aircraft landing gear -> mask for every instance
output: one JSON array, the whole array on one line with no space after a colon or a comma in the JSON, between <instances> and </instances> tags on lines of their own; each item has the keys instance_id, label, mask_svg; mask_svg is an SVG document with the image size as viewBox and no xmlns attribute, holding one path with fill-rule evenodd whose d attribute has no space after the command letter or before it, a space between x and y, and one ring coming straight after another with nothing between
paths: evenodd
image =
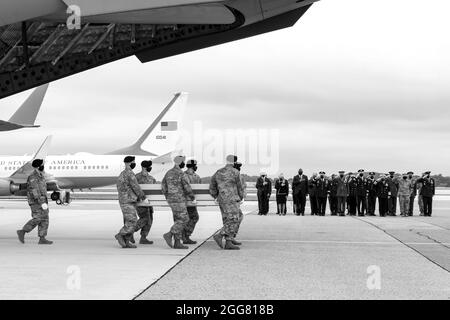
<instances>
[{"instance_id":1,"label":"aircraft landing gear","mask_svg":"<svg viewBox=\"0 0 450 320\"><path fill-rule=\"evenodd\" d=\"M62 193L58 191L54 191L51 195L51 200L56 202L57 205L66 205L70 204L71 200L70 193L69 191L66 191Z\"/></svg>"}]
</instances>

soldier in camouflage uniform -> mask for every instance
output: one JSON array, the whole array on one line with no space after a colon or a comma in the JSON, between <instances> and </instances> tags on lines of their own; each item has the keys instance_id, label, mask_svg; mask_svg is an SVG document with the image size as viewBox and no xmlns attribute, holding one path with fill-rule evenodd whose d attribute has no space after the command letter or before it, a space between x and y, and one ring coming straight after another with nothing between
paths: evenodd
<instances>
[{"instance_id":1,"label":"soldier in camouflage uniform","mask_svg":"<svg viewBox=\"0 0 450 320\"><path fill-rule=\"evenodd\" d=\"M17 230L17 234L20 242L24 244L25 233L29 233L38 225L39 244L52 244L53 242L46 239L49 223L49 215L47 193L47 187L44 172L44 161L41 159L35 159L32 163L33 171L27 180L27 194L28 202L30 206L32 214L32 217L21 230Z\"/></svg>"},{"instance_id":2,"label":"soldier in camouflage uniform","mask_svg":"<svg viewBox=\"0 0 450 320\"><path fill-rule=\"evenodd\" d=\"M147 238L151 228L153 220L153 213L154 211L152 206L141 206L137 208L137 212L139 219L136 225L135 232L141 229L141 236L139 244L153 244L153 241L149 241ZM156 179L149 174L152 169L152 161L148 161L142 161L141 163L142 171L136 174L136 178L139 184L156 184Z\"/></svg>"},{"instance_id":3,"label":"soldier in camouflage uniform","mask_svg":"<svg viewBox=\"0 0 450 320\"><path fill-rule=\"evenodd\" d=\"M136 165L134 156L128 156L124 158L125 168L120 175L117 182L117 186L119 202L123 215L124 221L124 225L115 237L119 243L124 248L135 248L137 247L129 242L136 229L137 217L137 203L141 201L148 202L144 193L140 187L133 170Z\"/></svg>"},{"instance_id":4,"label":"soldier in camouflage uniform","mask_svg":"<svg viewBox=\"0 0 450 320\"><path fill-rule=\"evenodd\" d=\"M240 207L240 203L244 198L242 185L239 171L234 168L234 165L237 161L237 156L229 155L226 159L227 163L225 167L216 172L211 179L209 190L212 197L218 202L222 215L224 225L220 232L213 237L217 244L222 248L233 250L239 249L239 247L233 244L234 237L239 225ZM224 248L222 240L225 236L226 244Z\"/></svg>"},{"instance_id":5,"label":"soldier in camouflage uniform","mask_svg":"<svg viewBox=\"0 0 450 320\"><path fill-rule=\"evenodd\" d=\"M189 220L187 223L182 235L183 243L186 244L196 244L197 242L190 239L190 235L191 236L199 219L199 215L196 206L190 203L187 207L187 211ZM193 159L188 161L186 165L187 169L185 172L186 175L190 184L201 184L201 180L200 175L196 174L197 168L197 161Z\"/></svg>"},{"instance_id":6,"label":"soldier in camouflage uniform","mask_svg":"<svg viewBox=\"0 0 450 320\"><path fill-rule=\"evenodd\" d=\"M188 247L181 244L182 233L183 233L189 220L188 216L186 203L189 199L192 204L196 204L195 197L186 174L182 170L185 166L185 156L178 156L174 158L175 166L166 173L162 181L162 192L165 196L168 203L171 208L173 214L174 224L171 228L171 230L163 236L169 246L175 249L188 249ZM172 244L172 236L174 239L174 244Z\"/></svg>"},{"instance_id":7,"label":"soldier in camouflage uniform","mask_svg":"<svg viewBox=\"0 0 450 320\"><path fill-rule=\"evenodd\" d=\"M237 245L241 245L242 243L235 240L240 228L240 226L244 218L244 216L241 209L239 209L239 218L238 225L235 232L234 237L232 240L232 244ZM247 193L246 183L243 176L241 174L240 177L242 187L243 201L242 199L243 202L247 195ZM236 162L233 167L239 171L241 171L242 163L238 162Z\"/></svg>"}]
</instances>

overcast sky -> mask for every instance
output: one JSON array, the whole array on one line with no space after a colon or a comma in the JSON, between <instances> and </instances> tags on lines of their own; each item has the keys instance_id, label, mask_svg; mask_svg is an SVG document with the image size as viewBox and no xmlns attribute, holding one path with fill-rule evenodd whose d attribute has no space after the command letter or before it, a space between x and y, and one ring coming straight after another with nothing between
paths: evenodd
<instances>
[{"instance_id":1,"label":"overcast sky","mask_svg":"<svg viewBox=\"0 0 450 320\"><path fill-rule=\"evenodd\" d=\"M190 92L188 108L191 120L201 120L205 129L274 129L280 132L279 158L281 171L292 177L300 166L307 173L322 170L331 173L341 169L352 171L359 169L382 171L392 170L421 172L426 169L449 175L450 125L450 41L448 37L450 2L443 0L420 1L416 0L323 0L313 6L294 27L253 38L144 64L133 57L110 64L52 83L37 122L44 127L0 134L0 153L19 155L33 152L47 134L54 134L52 153L61 154L83 151L101 153L132 144L177 91ZM30 92L26 92L0 101L0 119L7 119ZM259 173L259 165L245 167L243 171L252 174ZM210 174L212 168L200 168L200 175Z\"/></svg>"}]
</instances>

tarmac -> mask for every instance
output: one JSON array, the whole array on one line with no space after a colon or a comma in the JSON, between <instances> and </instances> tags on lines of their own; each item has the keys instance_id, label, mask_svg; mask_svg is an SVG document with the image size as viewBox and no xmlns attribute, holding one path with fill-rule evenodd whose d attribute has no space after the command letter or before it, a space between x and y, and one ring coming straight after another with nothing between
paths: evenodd
<instances>
[{"instance_id":1,"label":"tarmac","mask_svg":"<svg viewBox=\"0 0 450 320\"><path fill-rule=\"evenodd\" d=\"M243 243L239 251L222 251L211 239L199 247L162 278L137 297L137 299L244 299L407 299L450 299L450 200L435 201L434 217L360 217L310 216L276 215L260 216L253 214L246 216L241 229L239 239ZM272 204L271 212L275 212Z\"/></svg>"},{"instance_id":2,"label":"tarmac","mask_svg":"<svg viewBox=\"0 0 450 320\"><path fill-rule=\"evenodd\" d=\"M50 225L48 239L55 242L49 246L37 245L38 238L36 229L31 233L26 235L25 244L21 244L17 239L16 230L21 228L30 218L30 210L25 200L1 200L0 208L0 299L118 299L129 300L134 298L178 263L219 228L222 223L220 213L216 207L199 208L200 220L197 225L193 239L199 241L197 245L191 246L189 250L177 250L169 248L161 236L169 230L174 221L169 208L155 208L154 221L149 238L156 242L152 245L138 245L138 249L122 249L113 237L123 225L123 218L117 201L75 201L69 206L58 206L54 203L50 203ZM255 206L250 203L243 208L246 213L254 210ZM134 238L140 239L137 233Z\"/></svg>"},{"instance_id":3,"label":"tarmac","mask_svg":"<svg viewBox=\"0 0 450 320\"><path fill-rule=\"evenodd\" d=\"M217 208L200 208L200 220L193 238L200 242L186 251L169 249L162 239L163 235L173 222L168 208L157 208L150 238L156 244L130 249L121 249L113 237L122 226L122 216L116 201L94 201L76 200L67 208L51 204L49 239L56 241L52 246L38 246L36 231L27 235L25 246L18 242L15 232L30 218L29 209L24 201L0 200L0 299L226 299L450 299L450 199L442 198L435 200L433 217L378 217L358 217L310 216L308 208L305 216L275 215L273 202L269 216L257 216L255 202L246 202L243 210L246 214L238 239L243 242L240 251L224 251L210 238L221 226L221 218Z\"/></svg>"}]
</instances>

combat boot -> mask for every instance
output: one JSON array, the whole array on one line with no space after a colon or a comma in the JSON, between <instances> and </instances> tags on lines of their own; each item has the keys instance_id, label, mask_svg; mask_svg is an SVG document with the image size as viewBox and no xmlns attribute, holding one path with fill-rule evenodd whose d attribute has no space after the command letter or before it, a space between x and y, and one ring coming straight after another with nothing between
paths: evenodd
<instances>
[{"instance_id":1,"label":"combat boot","mask_svg":"<svg viewBox=\"0 0 450 320\"><path fill-rule=\"evenodd\" d=\"M146 237L141 236L139 243L140 244L153 244L153 241L148 240Z\"/></svg>"},{"instance_id":2,"label":"combat boot","mask_svg":"<svg viewBox=\"0 0 450 320\"><path fill-rule=\"evenodd\" d=\"M191 238L190 240L190 237L186 235L183 240L183 244L197 244L197 242L192 240Z\"/></svg>"},{"instance_id":3,"label":"combat boot","mask_svg":"<svg viewBox=\"0 0 450 320\"><path fill-rule=\"evenodd\" d=\"M24 239L25 235L26 232L23 230L17 230L17 234L20 242L23 243L24 243Z\"/></svg>"},{"instance_id":4,"label":"combat boot","mask_svg":"<svg viewBox=\"0 0 450 320\"><path fill-rule=\"evenodd\" d=\"M124 248L126 247L126 243L124 237L122 235L118 234L116 234L115 237L121 247Z\"/></svg>"},{"instance_id":5,"label":"combat boot","mask_svg":"<svg viewBox=\"0 0 450 320\"><path fill-rule=\"evenodd\" d=\"M137 248L137 246L133 244L129 241L126 241L126 247L124 248L134 248L132 249Z\"/></svg>"},{"instance_id":6,"label":"combat boot","mask_svg":"<svg viewBox=\"0 0 450 320\"><path fill-rule=\"evenodd\" d=\"M53 244L53 241L51 241L47 240L44 236L42 237L40 237L38 244L42 244L49 245Z\"/></svg>"},{"instance_id":7,"label":"combat boot","mask_svg":"<svg viewBox=\"0 0 450 320\"><path fill-rule=\"evenodd\" d=\"M222 240L223 236L219 233L215 235L214 234L213 238L218 245L219 247L223 249L223 244Z\"/></svg>"},{"instance_id":8,"label":"combat boot","mask_svg":"<svg viewBox=\"0 0 450 320\"><path fill-rule=\"evenodd\" d=\"M242 245L242 243L234 239L232 240L231 241L233 245L238 245L236 246Z\"/></svg>"},{"instance_id":9,"label":"combat boot","mask_svg":"<svg viewBox=\"0 0 450 320\"><path fill-rule=\"evenodd\" d=\"M165 234L164 233L163 237L166 242L167 243L169 247L173 248L172 239L172 234L173 233L169 232Z\"/></svg>"},{"instance_id":10,"label":"combat boot","mask_svg":"<svg viewBox=\"0 0 450 320\"><path fill-rule=\"evenodd\" d=\"M226 240L226 243L224 249L227 250L237 250L241 249L239 247L234 245L232 242L232 240Z\"/></svg>"},{"instance_id":11,"label":"combat boot","mask_svg":"<svg viewBox=\"0 0 450 320\"><path fill-rule=\"evenodd\" d=\"M175 242L173 248L176 249L188 249L188 247L181 244L181 243L180 239L175 239Z\"/></svg>"}]
</instances>

